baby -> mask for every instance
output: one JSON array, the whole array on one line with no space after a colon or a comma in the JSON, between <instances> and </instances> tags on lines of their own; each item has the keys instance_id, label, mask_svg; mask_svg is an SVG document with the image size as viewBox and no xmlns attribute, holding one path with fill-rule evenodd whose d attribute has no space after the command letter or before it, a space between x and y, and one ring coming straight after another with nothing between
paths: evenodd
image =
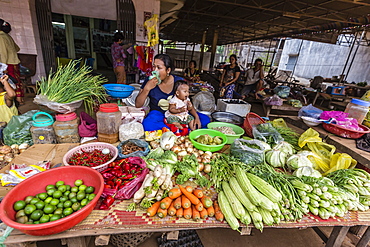
<instances>
[{"instance_id":1,"label":"baby","mask_svg":"<svg viewBox=\"0 0 370 247\"><path fill-rule=\"evenodd\" d=\"M189 85L184 81L181 80L176 82L174 89L175 93L174 97L169 101L169 109L165 112L165 116L168 124L173 124L179 129L183 129L183 125L188 124L191 130L195 130L195 123L194 118L189 112L195 111L189 98Z\"/></svg>"},{"instance_id":2,"label":"baby","mask_svg":"<svg viewBox=\"0 0 370 247\"><path fill-rule=\"evenodd\" d=\"M16 94L12 87L9 84L8 79L9 79L8 75L2 75L0 79L0 121L3 122L9 122L13 115L18 115L18 111L14 103L14 99L16 96Z\"/></svg>"}]
</instances>

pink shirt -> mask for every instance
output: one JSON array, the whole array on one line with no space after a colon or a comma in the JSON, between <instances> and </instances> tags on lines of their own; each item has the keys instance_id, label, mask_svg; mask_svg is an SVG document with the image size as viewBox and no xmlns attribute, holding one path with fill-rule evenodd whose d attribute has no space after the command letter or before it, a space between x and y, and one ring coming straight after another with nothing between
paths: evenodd
<instances>
[{"instance_id":1,"label":"pink shirt","mask_svg":"<svg viewBox=\"0 0 370 247\"><path fill-rule=\"evenodd\" d=\"M126 57L123 47L116 42L114 42L111 47L111 51L113 63L113 67L115 68L119 66L125 66L124 61L124 60Z\"/></svg>"}]
</instances>

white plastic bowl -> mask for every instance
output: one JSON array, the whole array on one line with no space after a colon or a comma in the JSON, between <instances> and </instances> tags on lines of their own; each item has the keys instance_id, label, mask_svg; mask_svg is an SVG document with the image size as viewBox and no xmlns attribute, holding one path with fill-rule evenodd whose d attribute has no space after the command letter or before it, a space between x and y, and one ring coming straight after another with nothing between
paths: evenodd
<instances>
[{"instance_id":1,"label":"white plastic bowl","mask_svg":"<svg viewBox=\"0 0 370 247\"><path fill-rule=\"evenodd\" d=\"M321 125L321 121L314 118L303 116L301 118L306 125L310 127L314 127L319 125L320 123Z\"/></svg>"}]
</instances>

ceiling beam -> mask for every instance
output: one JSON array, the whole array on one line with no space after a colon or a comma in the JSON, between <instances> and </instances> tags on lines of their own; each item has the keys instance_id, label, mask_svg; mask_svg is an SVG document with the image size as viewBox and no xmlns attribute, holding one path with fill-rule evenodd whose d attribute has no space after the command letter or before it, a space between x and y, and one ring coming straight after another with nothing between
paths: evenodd
<instances>
[{"instance_id":1,"label":"ceiling beam","mask_svg":"<svg viewBox=\"0 0 370 247\"><path fill-rule=\"evenodd\" d=\"M338 0L336 1L343 2L352 4L366 6L370 6L370 3L363 2L358 0Z\"/></svg>"}]
</instances>

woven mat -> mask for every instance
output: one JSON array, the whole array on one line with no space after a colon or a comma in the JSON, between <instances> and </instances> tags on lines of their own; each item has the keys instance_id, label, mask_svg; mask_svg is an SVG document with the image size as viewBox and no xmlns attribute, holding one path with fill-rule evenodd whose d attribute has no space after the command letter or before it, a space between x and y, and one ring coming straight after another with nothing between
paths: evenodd
<instances>
[{"instance_id":1,"label":"woven mat","mask_svg":"<svg viewBox=\"0 0 370 247\"><path fill-rule=\"evenodd\" d=\"M137 230L137 232L146 231L149 229L159 232L163 229L168 228L188 229L195 228L228 228L227 223L223 222L223 223L216 221L214 217L201 221L197 222L190 220L186 220L182 218L172 217L167 216L166 218L162 219L156 217L147 217L145 211L141 210L130 212L125 211L127 207L133 200L125 200L121 201L116 201L109 210L93 210L91 214L83 221L68 231L73 231L97 229L126 229ZM295 228L321 226L345 226L366 225L370 225L370 211L365 212L350 212L342 218L339 217L323 220L317 216L310 215L306 216L299 222L282 222L278 225L271 227L280 228Z\"/></svg>"}]
</instances>

